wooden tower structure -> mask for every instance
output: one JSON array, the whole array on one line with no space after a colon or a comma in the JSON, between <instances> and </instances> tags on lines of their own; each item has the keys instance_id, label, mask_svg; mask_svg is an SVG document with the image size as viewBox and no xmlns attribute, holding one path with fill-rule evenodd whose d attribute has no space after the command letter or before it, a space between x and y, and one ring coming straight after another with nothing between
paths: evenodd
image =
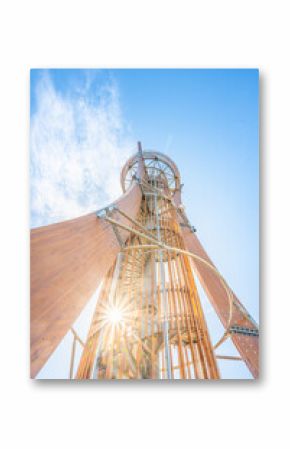
<instances>
[{"instance_id":1,"label":"wooden tower structure","mask_svg":"<svg viewBox=\"0 0 290 449\"><path fill-rule=\"evenodd\" d=\"M181 187L179 171L173 161L159 152L143 151L139 142L138 151L125 165L121 174L123 196L113 204L97 212L72 220L35 229L31 233L31 374L34 378L69 330L96 289L100 286L100 292L86 341L82 342L74 330L70 378L89 379L220 379L217 358L226 358L245 361L254 378L258 377L258 329L256 324L227 284L205 252L186 216L181 201ZM210 338L196 285L197 275L225 330L220 340L213 345ZM231 338L241 357L218 356L215 351L227 338ZM77 341L83 346L82 354L78 367L74 369L74 355Z\"/></svg>"}]
</instances>

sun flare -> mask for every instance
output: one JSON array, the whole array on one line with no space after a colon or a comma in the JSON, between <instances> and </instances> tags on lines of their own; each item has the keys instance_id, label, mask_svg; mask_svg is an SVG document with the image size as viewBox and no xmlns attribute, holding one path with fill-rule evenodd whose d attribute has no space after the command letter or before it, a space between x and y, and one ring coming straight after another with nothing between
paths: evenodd
<instances>
[{"instance_id":1,"label":"sun flare","mask_svg":"<svg viewBox=\"0 0 290 449\"><path fill-rule=\"evenodd\" d=\"M123 321L123 314L122 310L116 307L112 307L108 312L107 314L107 318L109 322L113 324L117 324Z\"/></svg>"}]
</instances>

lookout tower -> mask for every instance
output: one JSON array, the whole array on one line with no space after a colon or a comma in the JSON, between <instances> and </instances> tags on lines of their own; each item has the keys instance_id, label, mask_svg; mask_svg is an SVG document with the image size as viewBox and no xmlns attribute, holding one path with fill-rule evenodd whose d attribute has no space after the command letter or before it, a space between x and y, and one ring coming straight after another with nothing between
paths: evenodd
<instances>
[{"instance_id":1,"label":"lookout tower","mask_svg":"<svg viewBox=\"0 0 290 449\"><path fill-rule=\"evenodd\" d=\"M258 377L258 330L257 325L235 295L208 256L197 237L195 228L190 224L181 202L181 181L178 169L174 162L164 154L153 151L143 151L139 142L137 153L128 160L121 173L122 196L114 203L97 212L72 220L31 230L31 372L34 377L68 331L95 290L100 286L100 292L86 341L82 342L73 329L74 338L70 371L71 378L86 379L216 379L220 377L217 362L219 358L231 359L244 361L254 377ZM218 342L211 341L196 285L197 277L224 327L224 332ZM219 356L216 350L227 338L231 338L241 357ZM81 358L75 374L74 363L75 346L79 343L83 346Z\"/></svg>"}]
</instances>

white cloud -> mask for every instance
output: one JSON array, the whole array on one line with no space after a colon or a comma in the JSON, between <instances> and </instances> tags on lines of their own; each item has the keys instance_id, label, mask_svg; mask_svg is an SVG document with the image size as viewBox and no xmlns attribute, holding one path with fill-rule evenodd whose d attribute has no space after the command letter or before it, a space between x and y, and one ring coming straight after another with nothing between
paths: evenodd
<instances>
[{"instance_id":1,"label":"white cloud","mask_svg":"<svg viewBox=\"0 0 290 449\"><path fill-rule=\"evenodd\" d=\"M36 94L37 102L36 110L31 119L30 153L31 161L31 221L32 227L39 226L75 217L97 209L104 206L113 201L121 194L120 181L120 170L125 161L132 153L135 145L128 135L127 128L121 113L117 86L111 81L102 82L94 91L94 78L90 73L83 83L77 86L67 95L57 91L47 73L38 82Z\"/></svg>"}]
</instances>

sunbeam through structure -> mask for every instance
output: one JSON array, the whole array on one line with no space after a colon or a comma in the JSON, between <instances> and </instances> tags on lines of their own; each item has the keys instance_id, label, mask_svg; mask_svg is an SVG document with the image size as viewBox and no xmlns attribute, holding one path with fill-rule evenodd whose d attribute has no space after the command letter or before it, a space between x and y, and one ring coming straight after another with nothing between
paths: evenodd
<instances>
[{"instance_id":1,"label":"sunbeam through structure","mask_svg":"<svg viewBox=\"0 0 290 449\"><path fill-rule=\"evenodd\" d=\"M71 329L74 336L69 377L76 379L220 379L217 359L222 358L246 363L254 378L258 377L258 327L211 261L197 238L195 230L188 220L181 202L181 189L180 174L174 162L165 155L158 152L143 151L139 142L138 151L125 165L121 174L121 182L124 194L118 201L99 211L76 219L31 230L31 376L35 377L67 332ZM224 333L216 343L211 341L196 285L196 276L224 327ZM101 289L86 341L82 341L71 327L94 292L100 285ZM218 355L217 350L229 337L241 356L235 357ZM76 343L82 345L82 355L76 368L75 364Z\"/></svg>"}]
</instances>

